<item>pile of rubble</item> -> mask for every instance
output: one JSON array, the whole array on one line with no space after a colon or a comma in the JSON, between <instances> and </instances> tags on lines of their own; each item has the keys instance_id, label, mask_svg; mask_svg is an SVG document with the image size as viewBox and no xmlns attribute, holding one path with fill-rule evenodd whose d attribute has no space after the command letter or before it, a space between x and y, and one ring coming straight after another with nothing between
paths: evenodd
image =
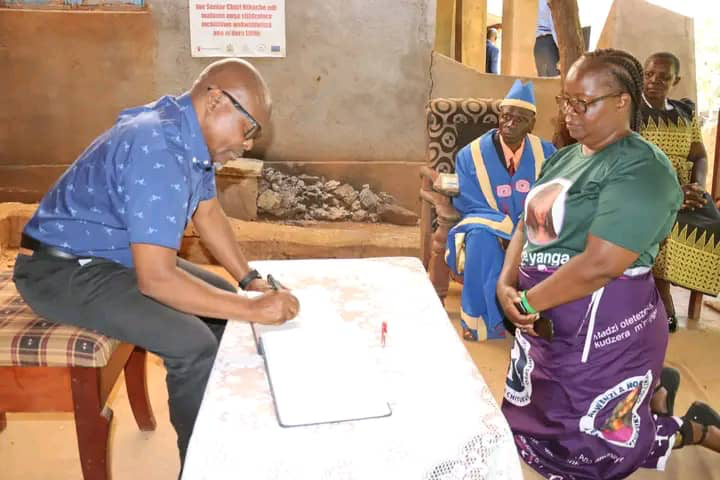
<instances>
[{"instance_id":1,"label":"pile of rubble","mask_svg":"<svg viewBox=\"0 0 720 480\"><path fill-rule=\"evenodd\" d=\"M374 193L366 183L358 192L352 185L334 180L327 180L323 177L304 174L290 175L269 167L263 169L259 181L257 203L258 214L263 217L286 220L316 220L327 221L382 222L400 225L416 225L418 217L415 213L397 204L392 196L384 192Z\"/></svg>"}]
</instances>

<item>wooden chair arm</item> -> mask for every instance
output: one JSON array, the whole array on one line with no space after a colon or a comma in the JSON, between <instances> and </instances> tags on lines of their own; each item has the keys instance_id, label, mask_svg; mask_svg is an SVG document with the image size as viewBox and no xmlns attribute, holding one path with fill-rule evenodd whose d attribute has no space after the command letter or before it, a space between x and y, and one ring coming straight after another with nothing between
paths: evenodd
<instances>
[{"instance_id":1,"label":"wooden chair arm","mask_svg":"<svg viewBox=\"0 0 720 480\"><path fill-rule=\"evenodd\" d=\"M420 167L420 174L422 181L422 186L424 190L432 190L440 193L446 196L451 197L458 195L458 183L457 174L451 173L441 173L427 166Z\"/></svg>"},{"instance_id":2,"label":"wooden chair arm","mask_svg":"<svg viewBox=\"0 0 720 480\"><path fill-rule=\"evenodd\" d=\"M421 178L427 179L432 183L436 180L439 174L437 171L430 167L426 166L422 166L421 168L420 166L420 174Z\"/></svg>"},{"instance_id":3,"label":"wooden chair arm","mask_svg":"<svg viewBox=\"0 0 720 480\"><path fill-rule=\"evenodd\" d=\"M454 223L460 220L461 216L457 210L451 205L450 198L440 193L422 189L420 193L421 198L431 204L432 204L435 209L437 216L442 220L449 223Z\"/></svg>"}]
</instances>

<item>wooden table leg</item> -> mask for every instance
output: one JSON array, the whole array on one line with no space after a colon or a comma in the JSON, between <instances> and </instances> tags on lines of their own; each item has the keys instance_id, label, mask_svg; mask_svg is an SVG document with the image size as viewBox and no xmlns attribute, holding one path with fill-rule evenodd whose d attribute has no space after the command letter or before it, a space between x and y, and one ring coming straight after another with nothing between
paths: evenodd
<instances>
[{"instance_id":1,"label":"wooden table leg","mask_svg":"<svg viewBox=\"0 0 720 480\"><path fill-rule=\"evenodd\" d=\"M702 307L703 293L696 291L691 291L689 303L688 314L688 319L696 321L700 319Z\"/></svg>"}]
</instances>

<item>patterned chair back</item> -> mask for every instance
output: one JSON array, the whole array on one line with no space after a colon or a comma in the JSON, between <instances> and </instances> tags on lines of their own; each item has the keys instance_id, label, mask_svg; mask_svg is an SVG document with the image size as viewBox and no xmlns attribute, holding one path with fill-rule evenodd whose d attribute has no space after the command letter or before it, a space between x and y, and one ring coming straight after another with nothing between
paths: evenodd
<instances>
[{"instance_id":1,"label":"patterned chair back","mask_svg":"<svg viewBox=\"0 0 720 480\"><path fill-rule=\"evenodd\" d=\"M430 101L427 107L428 157L429 166L437 171L445 173L453 173L456 153L462 148L489 130L498 126L501 99L465 98L435 98Z\"/></svg>"}]
</instances>

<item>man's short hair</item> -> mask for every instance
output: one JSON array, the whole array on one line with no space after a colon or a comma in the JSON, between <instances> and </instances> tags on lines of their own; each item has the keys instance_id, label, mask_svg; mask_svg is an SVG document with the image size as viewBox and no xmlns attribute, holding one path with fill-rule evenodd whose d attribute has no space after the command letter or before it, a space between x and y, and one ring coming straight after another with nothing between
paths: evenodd
<instances>
[{"instance_id":1,"label":"man's short hair","mask_svg":"<svg viewBox=\"0 0 720 480\"><path fill-rule=\"evenodd\" d=\"M656 59L670 63L673 68L675 75L679 75L680 71L680 61L678 57L672 53L668 52L659 52L651 54L647 61Z\"/></svg>"}]
</instances>

